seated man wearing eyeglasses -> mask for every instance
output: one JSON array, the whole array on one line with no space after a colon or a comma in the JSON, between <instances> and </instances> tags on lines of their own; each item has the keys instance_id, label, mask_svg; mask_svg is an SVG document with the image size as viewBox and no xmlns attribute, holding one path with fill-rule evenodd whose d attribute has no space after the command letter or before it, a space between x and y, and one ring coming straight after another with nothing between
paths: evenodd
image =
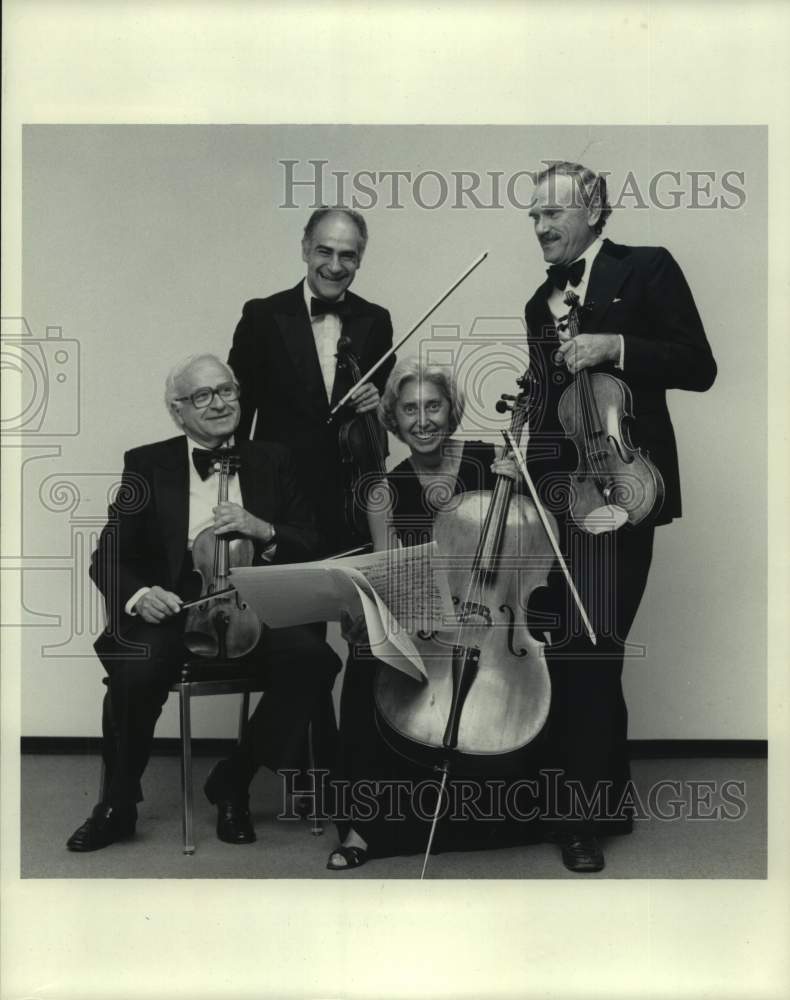
<instances>
[{"instance_id":1,"label":"seated man wearing eyeglasses","mask_svg":"<svg viewBox=\"0 0 790 1000\"><path fill-rule=\"evenodd\" d=\"M173 368L166 381L166 405L184 434L126 452L122 482L92 560L90 576L105 598L108 625L94 646L108 676L103 725L103 753L107 777L103 799L67 842L69 851L93 851L134 835L141 792L140 782L150 754L156 721L188 653L183 642L185 617L183 603L200 595L200 579L193 567L192 546L199 533L209 526L217 536L251 539L255 563L303 561L315 557L318 543L312 512L297 487L289 453L280 445L243 441L236 450L233 437L240 417L239 386L230 368L213 355L195 355ZM307 628L267 629L264 624L257 647L246 656L262 671L266 691L251 719L244 742L213 768L204 790L218 810L217 832L220 839L233 845L255 841L248 803L248 784L262 763L272 769L301 768L308 722L326 704L341 663L328 645ZM333 717L321 720L322 746L315 749L319 762L333 759L336 729ZM239 471L229 477L227 501L218 502L218 458L232 455Z\"/></svg>"}]
</instances>

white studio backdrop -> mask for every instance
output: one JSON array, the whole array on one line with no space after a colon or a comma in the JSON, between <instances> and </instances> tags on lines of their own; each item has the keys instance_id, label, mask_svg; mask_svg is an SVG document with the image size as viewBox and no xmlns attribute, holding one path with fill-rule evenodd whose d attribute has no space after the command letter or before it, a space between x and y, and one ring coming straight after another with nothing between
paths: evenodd
<instances>
[{"instance_id":1,"label":"white studio backdrop","mask_svg":"<svg viewBox=\"0 0 790 1000\"><path fill-rule=\"evenodd\" d=\"M678 260L694 293L720 372L709 393L668 393L680 456L684 518L658 530L649 586L629 640L645 650L625 666L632 739L763 739L766 734L766 402L767 130L755 127L299 126L29 126L23 142L23 298L26 327L4 319L4 357L21 359L25 379L18 439L24 445L22 550L23 582L23 736L91 736L100 733L101 669L90 644L101 624L100 601L87 579L87 561L126 449L176 433L162 403L164 374L183 355L207 349L225 357L244 301L293 286L304 274L299 240L314 199L335 203L356 193L369 225L371 239L353 290L391 309L396 335L402 334L484 249L489 258L411 341L404 353L450 352L471 398L463 433L498 442L501 425L493 405L526 364L523 305L545 274L526 210L531 185L517 175L551 159L578 159L609 175L610 191L620 199L605 233L616 242L666 246ZM195 735L228 737L235 731L236 701L204 699L196 705ZM170 703L157 734L177 735L177 715ZM458 191L461 173L480 177L476 198ZM405 455L404 447L391 440L393 463ZM334 627L329 634L342 657L345 649Z\"/></svg>"}]
</instances>

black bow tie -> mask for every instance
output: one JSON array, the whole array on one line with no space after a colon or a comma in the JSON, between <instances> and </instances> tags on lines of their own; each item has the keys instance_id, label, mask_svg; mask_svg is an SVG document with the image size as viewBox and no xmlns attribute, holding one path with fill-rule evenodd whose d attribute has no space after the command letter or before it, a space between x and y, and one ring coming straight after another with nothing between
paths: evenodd
<instances>
[{"instance_id":1,"label":"black bow tie","mask_svg":"<svg viewBox=\"0 0 790 1000\"><path fill-rule=\"evenodd\" d=\"M563 291L569 282L573 287L578 286L584 274L586 262L583 258L569 265L559 264L554 264L549 267L547 271L548 276L551 281L559 290Z\"/></svg>"},{"instance_id":2,"label":"black bow tie","mask_svg":"<svg viewBox=\"0 0 790 1000\"><path fill-rule=\"evenodd\" d=\"M213 450L207 450L196 447L192 449L192 458L194 465L202 480L206 480L215 471L215 465L224 458L230 458L234 460L230 463L229 474L235 474L238 463L239 453L236 448L229 448Z\"/></svg>"},{"instance_id":3,"label":"black bow tie","mask_svg":"<svg viewBox=\"0 0 790 1000\"><path fill-rule=\"evenodd\" d=\"M328 301L312 297L311 302L310 311L311 317L322 316L328 314L335 314L341 319L345 317L349 314L349 308L347 302L338 300Z\"/></svg>"}]
</instances>

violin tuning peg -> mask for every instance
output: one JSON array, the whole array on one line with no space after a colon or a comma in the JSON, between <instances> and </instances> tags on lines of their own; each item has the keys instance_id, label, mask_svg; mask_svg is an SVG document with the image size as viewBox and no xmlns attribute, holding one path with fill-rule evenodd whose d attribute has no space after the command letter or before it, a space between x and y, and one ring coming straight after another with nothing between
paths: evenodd
<instances>
[{"instance_id":1,"label":"violin tuning peg","mask_svg":"<svg viewBox=\"0 0 790 1000\"><path fill-rule=\"evenodd\" d=\"M496 402L495 407L496 411L502 414L506 412L512 411L513 407L507 403L504 399L501 399Z\"/></svg>"}]
</instances>

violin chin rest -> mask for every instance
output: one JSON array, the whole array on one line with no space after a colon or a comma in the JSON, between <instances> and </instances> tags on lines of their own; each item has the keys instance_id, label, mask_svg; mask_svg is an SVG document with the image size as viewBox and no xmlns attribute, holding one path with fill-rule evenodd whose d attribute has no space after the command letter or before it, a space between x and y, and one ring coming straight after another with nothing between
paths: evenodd
<instances>
[{"instance_id":1,"label":"violin chin rest","mask_svg":"<svg viewBox=\"0 0 790 1000\"><path fill-rule=\"evenodd\" d=\"M601 506L589 511L579 523L579 526L590 534L596 535L617 530L628 521L628 511L619 506L610 504Z\"/></svg>"}]
</instances>

